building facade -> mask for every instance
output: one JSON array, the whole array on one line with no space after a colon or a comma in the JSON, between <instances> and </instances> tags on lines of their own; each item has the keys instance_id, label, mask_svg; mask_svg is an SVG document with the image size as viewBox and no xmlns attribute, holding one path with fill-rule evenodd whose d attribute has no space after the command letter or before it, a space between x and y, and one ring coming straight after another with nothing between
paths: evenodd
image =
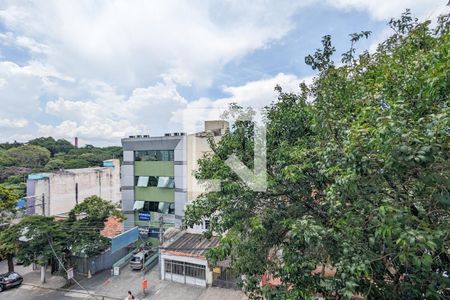
<instances>
[{"instance_id":1,"label":"building facade","mask_svg":"<svg viewBox=\"0 0 450 300\"><path fill-rule=\"evenodd\" d=\"M205 131L188 135L181 133L174 133L159 137L141 136L132 136L128 138L122 139L123 157L121 181L122 197L122 210L127 218L125 227L139 226L144 231L148 229L151 237L158 237L160 222L165 227L181 227L186 204L192 201L204 190L194 177L194 173L197 168L197 160L209 151L208 137L219 139L228 129L228 121L205 121Z\"/></svg>"},{"instance_id":2,"label":"building facade","mask_svg":"<svg viewBox=\"0 0 450 300\"><path fill-rule=\"evenodd\" d=\"M117 159L103 161L103 167L86 168L78 169L69 169L52 172L29 174L27 181L27 214L31 215L36 214L51 216L56 216L67 213L77 204L82 202L85 198L95 195L118 205L121 197L120 188L120 161Z\"/></svg>"},{"instance_id":3,"label":"building facade","mask_svg":"<svg viewBox=\"0 0 450 300\"><path fill-rule=\"evenodd\" d=\"M181 207L186 203L186 184L184 175L186 168L185 135L180 133L158 137L138 136L122 139L123 157L121 181L122 197L122 210L126 217L125 224L126 228L134 226L155 228L159 227L160 218L164 218L165 225L181 225L182 212L176 210L176 206Z\"/></svg>"}]
</instances>

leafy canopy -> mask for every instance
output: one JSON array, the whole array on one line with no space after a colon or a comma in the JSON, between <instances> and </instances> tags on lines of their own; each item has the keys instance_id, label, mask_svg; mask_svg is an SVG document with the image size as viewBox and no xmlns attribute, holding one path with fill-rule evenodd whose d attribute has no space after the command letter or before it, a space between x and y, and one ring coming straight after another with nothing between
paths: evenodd
<instances>
[{"instance_id":1,"label":"leafy canopy","mask_svg":"<svg viewBox=\"0 0 450 300\"><path fill-rule=\"evenodd\" d=\"M328 36L323 39L323 49L306 58L306 63L320 72L310 87L302 83L300 94L285 93L278 86L279 98L266 109L268 191L252 192L223 162L234 153L251 168L253 160L253 126L251 122L235 122L232 130L215 145L211 140L213 153L200 160L197 178L202 179L221 179L222 191L206 193L187 208L186 223L191 226L205 218L210 219L209 233L219 233L221 244L208 254L213 261L229 258L236 273L246 275L243 285L250 297L272 299L311 299L318 294L328 298L349 298L358 293L370 299L449 299L450 280L443 275L450 272L450 209L449 95L450 27L449 16L441 16L435 29L430 29L430 22L419 23L407 12L399 19L389 23L395 34L379 45L375 53L364 52L356 56L353 46L357 40L368 36L367 32L351 35L351 50L342 56L343 65L337 67L332 60L335 51ZM261 277L265 272L282 279L278 287L260 286ZM317 268L331 272L311 272Z\"/></svg>"}]
</instances>

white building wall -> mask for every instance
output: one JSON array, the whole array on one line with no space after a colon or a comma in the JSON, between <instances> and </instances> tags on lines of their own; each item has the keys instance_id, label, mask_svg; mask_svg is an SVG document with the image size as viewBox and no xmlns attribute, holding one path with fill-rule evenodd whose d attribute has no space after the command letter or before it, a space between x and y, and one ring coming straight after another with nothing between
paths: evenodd
<instances>
[{"instance_id":1,"label":"white building wall","mask_svg":"<svg viewBox=\"0 0 450 300\"><path fill-rule=\"evenodd\" d=\"M210 286L212 282L213 275L211 270L209 269L208 264L206 259L201 259L192 257L184 256L179 256L161 253L161 278L164 280L169 280L180 283L184 284L188 284L205 287ZM197 278L194 278L186 276L169 273L166 273L165 266L165 260L171 260L196 264L205 266L205 274L206 280L201 280Z\"/></svg>"},{"instance_id":2,"label":"white building wall","mask_svg":"<svg viewBox=\"0 0 450 300\"><path fill-rule=\"evenodd\" d=\"M180 165L174 165L174 172L175 188L185 190L187 187L187 179L186 181L187 170L186 172L187 166L184 164Z\"/></svg>"},{"instance_id":3,"label":"white building wall","mask_svg":"<svg viewBox=\"0 0 450 300\"><path fill-rule=\"evenodd\" d=\"M52 173L48 173L48 179L41 179L37 180L35 190L36 195L46 194L46 215L51 216L69 212L77 204L76 189L78 183L78 203L82 203L85 198L95 195L100 197L115 204L119 203L121 198L120 187L120 164L119 160L112 160L114 167L92 168L60 171ZM41 214L41 207L36 207L36 214Z\"/></svg>"},{"instance_id":4,"label":"white building wall","mask_svg":"<svg viewBox=\"0 0 450 300\"><path fill-rule=\"evenodd\" d=\"M121 176L121 186L124 187L133 187L134 185L134 165L122 165Z\"/></svg>"},{"instance_id":5,"label":"white building wall","mask_svg":"<svg viewBox=\"0 0 450 300\"><path fill-rule=\"evenodd\" d=\"M175 148L174 151L174 161L186 161L186 136L184 136L178 143Z\"/></svg>"},{"instance_id":6,"label":"white building wall","mask_svg":"<svg viewBox=\"0 0 450 300\"><path fill-rule=\"evenodd\" d=\"M134 151L123 151L123 161L134 161Z\"/></svg>"}]
</instances>

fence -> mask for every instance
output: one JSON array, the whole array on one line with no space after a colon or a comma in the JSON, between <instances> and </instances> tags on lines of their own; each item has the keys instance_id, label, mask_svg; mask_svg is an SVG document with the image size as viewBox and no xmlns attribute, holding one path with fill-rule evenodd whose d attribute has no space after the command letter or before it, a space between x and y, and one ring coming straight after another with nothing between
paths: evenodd
<instances>
[{"instance_id":1,"label":"fence","mask_svg":"<svg viewBox=\"0 0 450 300\"><path fill-rule=\"evenodd\" d=\"M114 263L129 253L129 251L127 248L123 248L112 253L110 249L99 255L94 257L88 257L72 256L72 264L76 273L87 276L89 275L89 270L91 275L93 275L99 272L104 270L111 269Z\"/></svg>"}]
</instances>

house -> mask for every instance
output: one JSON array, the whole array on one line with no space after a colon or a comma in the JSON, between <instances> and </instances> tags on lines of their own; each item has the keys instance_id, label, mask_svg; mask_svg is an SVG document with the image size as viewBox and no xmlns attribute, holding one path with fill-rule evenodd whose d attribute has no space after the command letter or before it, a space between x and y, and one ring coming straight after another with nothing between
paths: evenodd
<instances>
[{"instance_id":1,"label":"house","mask_svg":"<svg viewBox=\"0 0 450 300\"><path fill-rule=\"evenodd\" d=\"M189 284L204 287L211 286L213 281L213 271L208 263L206 256L208 249L217 246L219 242L215 236L210 239L205 238L202 234L194 234L182 231L179 236L174 238L163 244L161 251L161 279L168 280L184 284Z\"/></svg>"}]
</instances>

